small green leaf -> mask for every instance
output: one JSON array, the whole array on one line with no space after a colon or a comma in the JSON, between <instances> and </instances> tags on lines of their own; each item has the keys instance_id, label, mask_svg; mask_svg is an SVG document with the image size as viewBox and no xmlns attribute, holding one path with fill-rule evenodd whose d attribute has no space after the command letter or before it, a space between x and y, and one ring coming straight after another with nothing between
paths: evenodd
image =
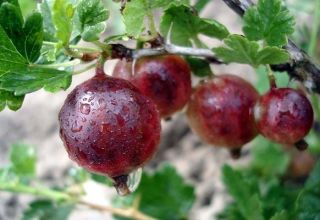
<instances>
[{"instance_id":1,"label":"small green leaf","mask_svg":"<svg viewBox=\"0 0 320 220\"><path fill-rule=\"evenodd\" d=\"M54 92L61 89L66 89L70 84L71 73L66 71L62 71L55 69L44 68L36 67L27 67L27 68L12 70L0 77L0 88L9 91L14 92L15 95L21 95L33 92L42 88L44 86L46 90Z\"/></svg>"},{"instance_id":2,"label":"small green leaf","mask_svg":"<svg viewBox=\"0 0 320 220\"><path fill-rule=\"evenodd\" d=\"M284 209L283 211L277 213L269 220L289 220L289 218L287 213Z\"/></svg>"},{"instance_id":3,"label":"small green leaf","mask_svg":"<svg viewBox=\"0 0 320 220\"><path fill-rule=\"evenodd\" d=\"M42 14L36 12L27 18L24 27L25 41L25 45L26 57L31 63L37 61L38 57L39 58L43 40L43 23Z\"/></svg>"},{"instance_id":4,"label":"small green leaf","mask_svg":"<svg viewBox=\"0 0 320 220\"><path fill-rule=\"evenodd\" d=\"M244 24L243 30L246 36L251 40L264 40L271 46L277 46L279 47L287 44L288 36L294 32L294 19L287 9L281 6L282 0L259 0L258 4L252 7L247 10L244 16L245 26Z\"/></svg>"},{"instance_id":5,"label":"small green leaf","mask_svg":"<svg viewBox=\"0 0 320 220\"><path fill-rule=\"evenodd\" d=\"M210 1L211 0L197 0L196 5L195 3L194 7L198 12L201 12Z\"/></svg>"},{"instance_id":6,"label":"small green leaf","mask_svg":"<svg viewBox=\"0 0 320 220\"><path fill-rule=\"evenodd\" d=\"M187 219L188 214L195 200L195 193L193 187L185 183L183 179L172 166L166 165L153 174L143 173L142 179L139 187L136 192L126 197L114 197L113 204L118 207L130 207L135 199L140 196L140 203L139 208L142 212L158 219ZM124 218L116 217L116 219L122 219Z\"/></svg>"},{"instance_id":7,"label":"small green leaf","mask_svg":"<svg viewBox=\"0 0 320 220\"><path fill-rule=\"evenodd\" d=\"M147 0L132 0L127 2L124 10L123 11L123 17L124 23L126 27L127 35L132 36L137 38L140 35L143 30L145 17L146 17L148 13L152 13L152 9L153 10L157 8L163 8L165 9L169 7L171 3L174 4L179 5L184 4L188 4L188 0L151 0L153 1Z\"/></svg>"},{"instance_id":8,"label":"small green leaf","mask_svg":"<svg viewBox=\"0 0 320 220\"><path fill-rule=\"evenodd\" d=\"M191 56L187 57L186 56L186 61L188 62L191 69L194 75L198 76L199 77L204 77L212 75L212 72L210 67L210 63L207 61L206 60L194 57L189 57Z\"/></svg>"},{"instance_id":9,"label":"small green leaf","mask_svg":"<svg viewBox=\"0 0 320 220\"><path fill-rule=\"evenodd\" d=\"M10 92L3 90L0 89L0 111L1 111L6 107L4 106L8 106L9 109L15 111L21 108L24 98L24 96L16 96L11 92Z\"/></svg>"},{"instance_id":10,"label":"small green leaf","mask_svg":"<svg viewBox=\"0 0 320 220\"><path fill-rule=\"evenodd\" d=\"M56 29L56 37L61 41L62 41L63 45L67 45L69 42L73 28L72 17L73 19L74 12L75 10L73 5L67 0L56 0L54 1L52 18Z\"/></svg>"},{"instance_id":11,"label":"small green leaf","mask_svg":"<svg viewBox=\"0 0 320 220\"><path fill-rule=\"evenodd\" d=\"M264 219L262 214L261 201L259 197L260 191L259 193L258 183L255 181L251 183L250 180L242 176L242 174L238 171L236 171L229 166L225 165L222 170L223 174L223 180L229 192L233 197L242 215L245 219L249 219L262 220Z\"/></svg>"},{"instance_id":12,"label":"small green leaf","mask_svg":"<svg viewBox=\"0 0 320 220\"><path fill-rule=\"evenodd\" d=\"M109 43L117 41L128 41L129 39L128 35L126 34L118 34L120 35L115 35L107 37L104 41L105 43Z\"/></svg>"},{"instance_id":13,"label":"small green leaf","mask_svg":"<svg viewBox=\"0 0 320 220\"><path fill-rule=\"evenodd\" d=\"M52 202L54 201L46 200L36 200L29 204L29 207L24 211L23 215L22 220L67 220L75 205L71 204L63 203L59 204Z\"/></svg>"},{"instance_id":14,"label":"small green leaf","mask_svg":"<svg viewBox=\"0 0 320 220\"><path fill-rule=\"evenodd\" d=\"M242 36L238 35L231 35L223 41L227 47L221 46L213 49L213 50L217 56L227 63L236 62L236 63L249 64L256 67L260 65L269 64L279 64L287 62L289 59L289 54L284 50L279 48L273 47L265 47L261 49L258 43L254 41L250 41L246 38Z\"/></svg>"},{"instance_id":15,"label":"small green leaf","mask_svg":"<svg viewBox=\"0 0 320 220\"><path fill-rule=\"evenodd\" d=\"M56 30L52 20L52 15L51 8L50 8L48 0L43 0L43 1L40 6L41 13L43 17L44 36L44 40L49 41L56 41L55 37Z\"/></svg>"},{"instance_id":16,"label":"small green leaf","mask_svg":"<svg viewBox=\"0 0 320 220\"><path fill-rule=\"evenodd\" d=\"M93 41L98 40L101 33L105 31L106 25L106 20L107 20L109 16L109 12L104 8L104 6L100 0L82 0L78 5L76 10L78 18L78 28L83 40L88 41Z\"/></svg>"},{"instance_id":17,"label":"small green leaf","mask_svg":"<svg viewBox=\"0 0 320 220\"><path fill-rule=\"evenodd\" d=\"M125 9L123 11L124 25L125 23L127 35L131 36L138 37L142 31L144 24L144 19L146 15L147 11L149 11L148 4L147 6L146 0L132 0L128 2L127 1Z\"/></svg>"},{"instance_id":18,"label":"small green leaf","mask_svg":"<svg viewBox=\"0 0 320 220\"><path fill-rule=\"evenodd\" d=\"M36 157L35 151L32 147L22 144L15 144L11 146L11 148L10 159L12 164L12 168L15 173L19 175L26 176L33 176L35 175Z\"/></svg>"},{"instance_id":19,"label":"small green leaf","mask_svg":"<svg viewBox=\"0 0 320 220\"><path fill-rule=\"evenodd\" d=\"M206 35L206 36L219 39L223 39L229 35L229 33L226 27L214 20L210 19L203 19L199 17L190 10L190 8L184 5L179 5L171 4L171 6L165 11L160 24L160 30L163 36L167 36L171 27L171 36L169 36L172 43L184 46L192 46L193 41L199 41L198 36L200 34Z\"/></svg>"}]
</instances>

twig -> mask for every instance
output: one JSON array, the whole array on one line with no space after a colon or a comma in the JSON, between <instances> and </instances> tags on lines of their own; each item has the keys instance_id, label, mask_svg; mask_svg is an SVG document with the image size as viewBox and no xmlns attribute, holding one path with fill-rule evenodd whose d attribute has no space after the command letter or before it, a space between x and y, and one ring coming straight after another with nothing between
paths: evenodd
<instances>
[{"instance_id":1,"label":"twig","mask_svg":"<svg viewBox=\"0 0 320 220\"><path fill-rule=\"evenodd\" d=\"M284 47L289 53L291 58L289 62L284 64L278 65L272 65L272 69L276 71L287 71L290 77L298 80L304 83L305 87L314 91L320 94L320 70L318 65L314 63L310 57L291 40L289 40L288 45ZM223 2L239 15L242 16L245 12L253 3L251 0L223 0Z\"/></svg>"},{"instance_id":2,"label":"twig","mask_svg":"<svg viewBox=\"0 0 320 220\"><path fill-rule=\"evenodd\" d=\"M212 51L208 49L194 48L184 47L171 44L164 44L163 46L156 48L149 48L134 50L126 47L120 44L112 44L112 55L111 53L112 58L124 58L128 60L137 59L147 56L153 56L171 54L183 55L196 56L205 58L210 62L218 64L222 63L219 59L215 57L213 52Z\"/></svg>"},{"instance_id":3,"label":"twig","mask_svg":"<svg viewBox=\"0 0 320 220\"><path fill-rule=\"evenodd\" d=\"M99 211L112 213L112 214L136 220L156 220L156 219L141 212L133 207L127 209L110 207L108 206L104 206L92 203L84 200L80 200L79 202L78 200L78 204L84 205L88 207Z\"/></svg>"}]
</instances>

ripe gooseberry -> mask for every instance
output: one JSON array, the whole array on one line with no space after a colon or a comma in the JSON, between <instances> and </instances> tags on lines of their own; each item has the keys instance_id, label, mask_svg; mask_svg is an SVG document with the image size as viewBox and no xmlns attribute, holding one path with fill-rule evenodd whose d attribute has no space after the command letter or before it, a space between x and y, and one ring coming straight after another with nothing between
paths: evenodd
<instances>
[{"instance_id":1,"label":"ripe gooseberry","mask_svg":"<svg viewBox=\"0 0 320 220\"><path fill-rule=\"evenodd\" d=\"M166 55L162 56L154 56L139 58L134 66L134 74L132 74L132 62L128 62L124 60L118 62L113 72L113 76L116 77L126 79L133 83L143 94L151 98L157 106L162 118L168 118L174 113L182 109L188 101L192 92L191 81L191 71L187 62L182 57L175 55Z\"/></svg>"},{"instance_id":2,"label":"ripe gooseberry","mask_svg":"<svg viewBox=\"0 0 320 220\"><path fill-rule=\"evenodd\" d=\"M127 194L129 190L126 184L128 174L139 168L149 161L156 152L160 137L160 121L159 114L154 104L150 99L139 92L139 90L126 80L114 78L107 76L104 74L99 74L76 87L68 96L59 114L60 130L60 134L70 158L89 171L109 176L115 181L115 185L120 193Z\"/></svg>"},{"instance_id":3,"label":"ripe gooseberry","mask_svg":"<svg viewBox=\"0 0 320 220\"><path fill-rule=\"evenodd\" d=\"M290 88L271 88L269 92L268 92L260 98L255 107L255 116L259 132L265 137L278 143L293 145L301 143L301 141L309 131L313 124L313 111L310 101L300 92Z\"/></svg>"},{"instance_id":4,"label":"ripe gooseberry","mask_svg":"<svg viewBox=\"0 0 320 220\"><path fill-rule=\"evenodd\" d=\"M257 134L257 130L255 124L253 112L253 107L259 96L254 87L246 81L239 77L234 75L223 75L219 76L216 76L211 79L201 83L197 87L192 95L188 105L187 114L189 123L194 132L200 136L205 141L210 144L217 146L225 147L231 150L232 156L236 158L240 156L240 148L245 144L252 140Z\"/></svg>"}]
</instances>

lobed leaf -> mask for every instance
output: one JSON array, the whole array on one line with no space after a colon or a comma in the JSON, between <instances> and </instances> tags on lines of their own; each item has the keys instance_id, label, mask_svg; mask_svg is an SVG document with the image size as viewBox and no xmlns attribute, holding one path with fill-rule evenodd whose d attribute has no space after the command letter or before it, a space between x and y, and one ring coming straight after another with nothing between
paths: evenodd
<instances>
[{"instance_id":1,"label":"lobed leaf","mask_svg":"<svg viewBox=\"0 0 320 220\"><path fill-rule=\"evenodd\" d=\"M285 50L275 47L270 47L268 46L261 49L258 43L254 41L250 41L246 38L242 36L238 35L231 35L225 39L224 42L227 47L223 46L218 47L213 49L216 55L217 56L227 63L236 62L236 63L249 64L256 67L260 65L269 64L279 64L287 62L289 59L289 54Z\"/></svg>"},{"instance_id":2,"label":"lobed leaf","mask_svg":"<svg viewBox=\"0 0 320 220\"><path fill-rule=\"evenodd\" d=\"M204 77L212 75L212 72L210 67L210 63L206 60L200 58L192 57L188 56L190 57L186 57L186 61L187 61L194 75L198 76L199 77Z\"/></svg>"},{"instance_id":3,"label":"lobed leaf","mask_svg":"<svg viewBox=\"0 0 320 220\"><path fill-rule=\"evenodd\" d=\"M55 0L53 5L53 9L52 20L55 26L56 30L56 37L61 41L63 45L67 45L69 42L73 28L73 24L72 21L74 13L75 10L73 5L67 0Z\"/></svg>"},{"instance_id":4,"label":"lobed leaf","mask_svg":"<svg viewBox=\"0 0 320 220\"><path fill-rule=\"evenodd\" d=\"M105 30L106 26L106 20L107 20L109 16L109 12L106 10L104 6L100 0L81 0L76 9L77 15L77 27L78 29L81 34L83 40L88 41L94 41L99 39L99 35Z\"/></svg>"},{"instance_id":5,"label":"lobed leaf","mask_svg":"<svg viewBox=\"0 0 320 220\"><path fill-rule=\"evenodd\" d=\"M15 111L16 111L21 108L22 104L24 100L24 96L16 96L11 92L10 92L3 90L0 89L0 111L4 110L4 109L7 105L9 109Z\"/></svg>"},{"instance_id":6,"label":"lobed leaf","mask_svg":"<svg viewBox=\"0 0 320 220\"><path fill-rule=\"evenodd\" d=\"M171 6L165 11L160 24L160 31L164 37L165 36L170 37L170 41L175 44L185 46L192 46L192 42L199 42L198 35L201 34L206 35L206 36L219 39L223 39L229 35L229 33L226 27L218 22L212 19L204 19L199 17L191 11L189 7L182 5L171 4ZM171 29L170 36L167 36L170 30Z\"/></svg>"},{"instance_id":7,"label":"lobed leaf","mask_svg":"<svg viewBox=\"0 0 320 220\"><path fill-rule=\"evenodd\" d=\"M286 45L288 41L288 36L294 32L294 19L287 9L281 6L281 0L259 0L258 4L252 7L247 10L244 16L244 25L243 30L245 34L249 40L264 40L271 46L276 46L280 47Z\"/></svg>"}]
</instances>

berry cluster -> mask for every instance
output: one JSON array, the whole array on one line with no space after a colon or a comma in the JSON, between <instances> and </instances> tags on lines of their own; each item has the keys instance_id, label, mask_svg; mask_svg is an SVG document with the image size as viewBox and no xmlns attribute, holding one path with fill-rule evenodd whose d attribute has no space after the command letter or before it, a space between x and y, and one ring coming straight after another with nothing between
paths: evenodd
<instances>
[{"instance_id":1,"label":"berry cluster","mask_svg":"<svg viewBox=\"0 0 320 220\"><path fill-rule=\"evenodd\" d=\"M260 97L258 93L252 85L239 77L232 75L215 76L203 81L192 91L190 68L184 59L176 55L167 55L141 58L135 63L124 61L119 61L114 70L112 77L105 74L102 69L97 68L97 75L76 87L68 96L59 114L60 134L71 159L75 161L81 166L93 172L107 175L113 179L116 186L129 193L125 185L129 174L149 161L155 153L160 139L160 117L165 119L182 109L187 103L187 116L191 129L209 144L228 148L234 157L240 156L240 150L243 145L249 142L260 133L267 138L279 143L300 146L304 137L312 127L313 121L313 112L311 104L301 92L288 88L278 88L272 87L269 92Z\"/></svg>"}]
</instances>

